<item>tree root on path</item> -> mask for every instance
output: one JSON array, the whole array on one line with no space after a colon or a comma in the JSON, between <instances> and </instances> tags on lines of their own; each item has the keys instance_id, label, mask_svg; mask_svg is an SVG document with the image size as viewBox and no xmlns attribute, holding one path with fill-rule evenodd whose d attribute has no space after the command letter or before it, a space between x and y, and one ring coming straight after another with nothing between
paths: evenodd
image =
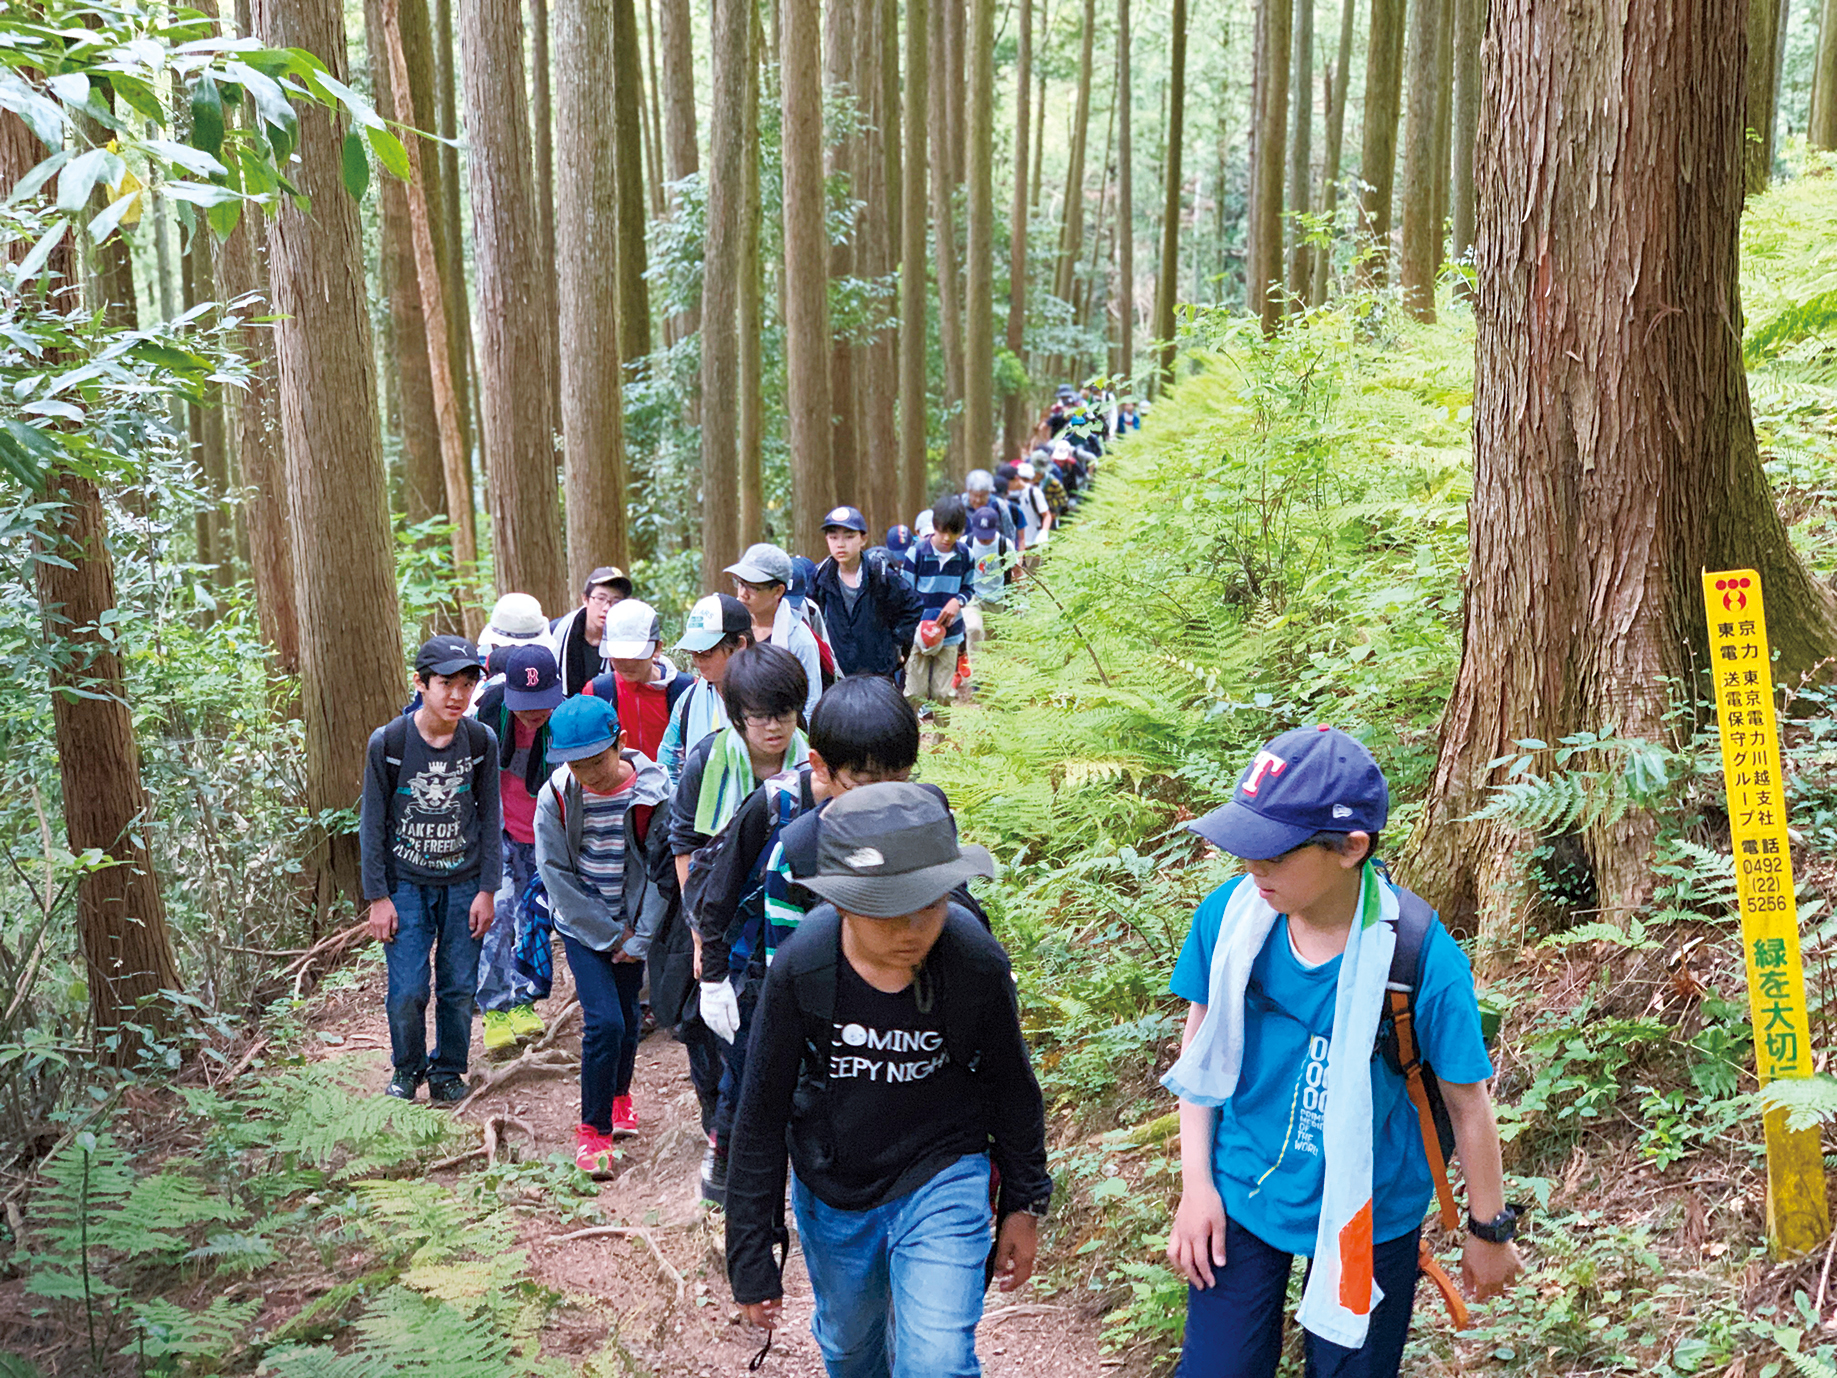
<instances>
[{"instance_id":1,"label":"tree root on path","mask_svg":"<svg viewBox=\"0 0 1837 1378\"><path fill-rule=\"evenodd\" d=\"M1061 1313L1067 1310L1065 1306L1040 1303L1018 1303L1001 1307L993 1311L985 1313L981 1320L984 1325L997 1324L1005 1320L1017 1317L1035 1316Z\"/></svg>"},{"instance_id":2,"label":"tree root on path","mask_svg":"<svg viewBox=\"0 0 1837 1378\"><path fill-rule=\"evenodd\" d=\"M616 1226L598 1226L586 1228L550 1238L546 1243L552 1246L575 1240L598 1237L621 1237L641 1240L649 1249L660 1269L675 1287L676 1299L679 1304L683 1301L687 1285L682 1275L666 1258L650 1233L643 1228Z\"/></svg>"},{"instance_id":3,"label":"tree root on path","mask_svg":"<svg viewBox=\"0 0 1837 1378\"><path fill-rule=\"evenodd\" d=\"M455 1113L462 1116L479 1098L525 1072L571 1071L578 1068L578 1060L552 1045L564 1026L579 1009L579 1001L570 1001L549 1023L542 1037L525 1049L518 1058L481 1074L470 1093L458 1106Z\"/></svg>"},{"instance_id":4,"label":"tree root on path","mask_svg":"<svg viewBox=\"0 0 1837 1378\"><path fill-rule=\"evenodd\" d=\"M534 1131L525 1121L508 1115L493 1115L483 1123L483 1141L479 1146L438 1161L429 1166L428 1171L437 1171L453 1167L477 1157L484 1157L488 1167L495 1165L497 1152L501 1142L500 1133L507 1139L510 1129L519 1129L534 1142L536 1138Z\"/></svg>"}]
</instances>

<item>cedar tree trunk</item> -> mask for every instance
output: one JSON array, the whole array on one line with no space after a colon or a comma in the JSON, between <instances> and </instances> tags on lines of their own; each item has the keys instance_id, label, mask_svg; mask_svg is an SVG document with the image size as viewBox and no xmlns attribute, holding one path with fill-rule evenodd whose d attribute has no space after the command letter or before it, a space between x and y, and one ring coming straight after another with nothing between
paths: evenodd
<instances>
[{"instance_id":1,"label":"cedar tree trunk","mask_svg":"<svg viewBox=\"0 0 1837 1378\"><path fill-rule=\"evenodd\" d=\"M823 551L822 518L835 500L829 379L829 340L823 151L821 11L813 0L790 0L781 13L780 76L782 91L784 270L788 440L792 473L792 553L810 554Z\"/></svg>"},{"instance_id":2,"label":"cedar tree trunk","mask_svg":"<svg viewBox=\"0 0 1837 1378\"><path fill-rule=\"evenodd\" d=\"M1360 202L1362 235L1367 239L1356 275L1361 287L1384 283L1392 228L1393 194L1401 88L1406 0L1371 0L1371 22L1368 43L1363 113Z\"/></svg>"}]
</instances>

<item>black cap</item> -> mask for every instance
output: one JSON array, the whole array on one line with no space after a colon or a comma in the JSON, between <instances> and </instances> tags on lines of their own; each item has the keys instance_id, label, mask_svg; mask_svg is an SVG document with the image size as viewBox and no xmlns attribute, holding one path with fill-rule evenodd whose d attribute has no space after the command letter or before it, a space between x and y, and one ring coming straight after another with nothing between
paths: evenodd
<instances>
[{"instance_id":1,"label":"black cap","mask_svg":"<svg viewBox=\"0 0 1837 1378\"><path fill-rule=\"evenodd\" d=\"M417 675L424 677L431 675L451 676L470 669L483 673L485 666L473 643L455 634L432 637L422 645L416 657L415 668Z\"/></svg>"},{"instance_id":2,"label":"black cap","mask_svg":"<svg viewBox=\"0 0 1837 1378\"><path fill-rule=\"evenodd\" d=\"M978 845L958 845L955 821L938 792L916 783L892 782L865 785L849 791L827 806L821 815L815 875L799 878L806 887L850 913L875 918L897 918L929 907L971 876L994 877L995 867L989 852Z\"/></svg>"},{"instance_id":3,"label":"black cap","mask_svg":"<svg viewBox=\"0 0 1837 1378\"><path fill-rule=\"evenodd\" d=\"M634 588L629 577L617 567L603 566L591 570L584 581L582 596L586 598L596 586L610 586L617 589L625 596L630 596Z\"/></svg>"}]
</instances>

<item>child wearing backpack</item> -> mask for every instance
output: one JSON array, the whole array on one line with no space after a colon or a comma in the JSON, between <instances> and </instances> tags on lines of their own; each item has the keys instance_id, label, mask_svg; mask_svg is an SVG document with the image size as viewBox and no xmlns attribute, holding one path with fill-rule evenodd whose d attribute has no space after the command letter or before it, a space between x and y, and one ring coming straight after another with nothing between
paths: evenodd
<instances>
[{"instance_id":1,"label":"child wearing backpack","mask_svg":"<svg viewBox=\"0 0 1837 1378\"><path fill-rule=\"evenodd\" d=\"M611 1176L615 1139L637 1135L638 1121L630 1093L640 1032L639 996L649 944L664 918L669 900L660 882L668 866L661 821L654 816L669 795L669 779L660 766L636 751L627 750L616 710L607 700L583 694L568 700L553 714L548 758L557 767L537 798L536 857L582 1008L581 1117L577 1132L576 1166L597 1177Z\"/></svg>"},{"instance_id":2,"label":"child wearing backpack","mask_svg":"<svg viewBox=\"0 0 1837 1378\"><path fill-rule=\"evenodd\" d=\"M705 1200L723 1204L732 1125L745 1066L751 1015L777 946L795 929L797 919L769 915L767 858L778 854L780 833L792 822L822 802L860 784L906 780L917 761L920 739L917 716L891 680L880 676L855 676L840 681L821 697L810 725L807 763L769 780L745 800L711 846L706 878L696 894L704 999L714 1004L732 992L742 1017L726 1054L710 1148L703 1161L702 1187Z\"/></svg>"},{"instance_id":3,"label":"child wearing backpack","mask_svg":"<svg viewBox=\"0 0 1837 1378\"><path fill-rule=\"evenodd\" d=\"M817 873L804 882L825 899L778 952L765 980L733 1135L727 1205L726 1258L733 1293L750 1323L771 1330L781 1319L783 1287L777 1248L788 1244L783 1218L788 1166L801 1246L814 1297L813 1330L831 1378L941 1378L980 1373L974 1342L990 1270L1010 1292L1030 1276L1052 1184L1046 1169L1043 1102L1023 1038L1007 954L973 917L947 899L955 885L995 869L982 847L959 847L951 815L935 792L911 783L873 783L844 793L822 813ZM998 1215L990 1212L991 1160L999 1173Z\"/></svg>"},{"instance_id":4,"label":"child wearing backpack","mask_svg":"<svg viewBox=\"0 0 1837 1378\"><path fill-rule=\"evenodd\" d=\"M1182 1193L1168 1244L1168 1258L1191 1284L1179 1378L1271 1378L1280 1354L1287 1281L1295 1254L1312 1259L1297 1319L1306 1332L1308 1369L1362 1378L1394 1378L1401 1362L1423 1250L1419 1238L1443 1154L1427 1100L1417 1107L1417 1081L1438 1082L1467 1184L1470 1211L1462 1274L1477 1296L1496 1295L1522 1268L1511 1242L1521 1208L1504 1202L1500 1145L1487 1086L1491 1075L1469 963L1421 900L1391 884L1372 858L1388 813L1388 784L1368 750L1344 733L1324 727L1282 733L1258 752L1226 805L1187 825L1207 842L1244 861L1247 874L1218 888L1200 904L1171 981L1172 993L1190 1002L1181 1057L1162 1082L1180 1098ZM1398 1071L1394 1049L1404 1036L1411 1055Z\"/></svg>"},{"instance_id":5,"label":"child wearing backpack","mask_svg":"<svg viewBox=\"0 0 1837 1378\"><path fill-rule=\"evenodd\" d=\"M501 881L499 769L496 738L488 727L464 715L484 668L474 646L459 636L439 636L426 641L417 654L414 679L420 706L372 732L368 742L360 822L361 878L371 934L386 946L387 1002L393 1072L386 1094L413 1101L423 1080L435 1105L463 1101L482 940L494 921L494 895ZM436 1045L431 1057L427 1053L425 1015L430 996L429 961L434 969Z\"/></svg>"}]
</instances>

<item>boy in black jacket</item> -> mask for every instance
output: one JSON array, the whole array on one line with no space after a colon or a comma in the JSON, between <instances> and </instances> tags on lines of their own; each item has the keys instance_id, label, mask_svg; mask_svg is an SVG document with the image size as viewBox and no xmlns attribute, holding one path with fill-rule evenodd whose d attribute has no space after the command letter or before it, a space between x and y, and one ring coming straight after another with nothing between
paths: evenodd
<instances>
[{"instance_id":1,"label":"boy in black jacket","mask_svg":"<svg viewBox=\"0 0 1837 1378\"><path fill-rule=\"evenodd\" d=\"M866 523L858 509L846 506L834 509L824 518L824 532L830 556L816 569L811 595L825 618L838 665L843 674L895 676L900 672L922 614L919 597L902 579L879 563L862 558L867 544Z\"/></svg>"},{"instance_id":2,"label":"boy in black jacket","mask_svg":"<svg viewBox=\"0 0 1837 1378\"><path fill-rule=\"evenodd\" d=\"M775 956L758 1010L732 1145L725 1254L734 1295L752 1324L773 1329L780 1318L783 1288L774 1246L786 1243L782 1214L788 1156L796 1171L792 1194L815 1303L813 1326L830 1378L952 1378L980 1373L973 1340L982 1309L989 1252L991 1155L1001 1177L994 1270L1006 1292L1029 1278L1052 1183L1046 1171L1043 1102L1023 1041L1007 954L948 894L963 879L994 872L985 849L958 846L952 819L936 793L914 784L885 782L848 791L823 813L817 873L804 883L826 899Z\"/></svg>"}]
</instances>

